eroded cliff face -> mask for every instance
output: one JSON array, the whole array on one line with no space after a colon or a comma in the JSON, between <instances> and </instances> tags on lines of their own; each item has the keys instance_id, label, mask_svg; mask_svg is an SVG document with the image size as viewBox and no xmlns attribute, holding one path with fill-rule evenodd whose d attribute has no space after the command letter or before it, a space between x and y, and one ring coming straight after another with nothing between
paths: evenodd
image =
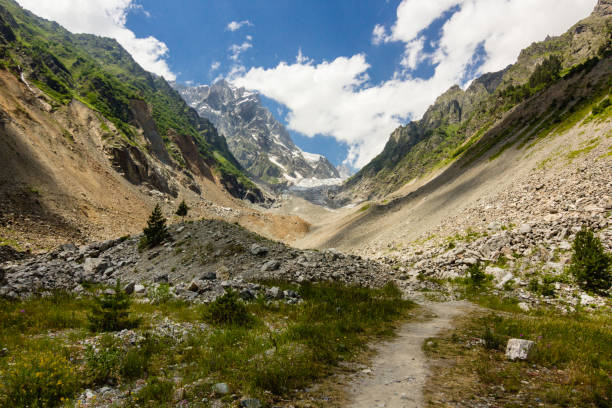
<instances>
[{"instance_id":1,"label":"eroded cliff face","mask_svg":"<svg viewBox=\"0 0 612 408\"><path fill-rule=\"evenodd\" d=\"M173 134L172 138L185 162L183 167L173 162L153 124L149 108L141 101L133 103L136 134L135 140L126 140L110 121L77 100L62 106L53 106L47 96L33 85L27 83L11 72L0 70L0 242L34 250L47 249L64 242L83 242L110 238L140 232L154 203L166 205L171 215L175 199L187 199L195 208L197 203L209 203L200 216L204 216L213 201L225 206L232 205L232 195L257 203L265 199L259 190L253 191L243 187L235 178L225 178L217 174L199 153L199 148L191 136Z\"/></svg>"}]
</instances>

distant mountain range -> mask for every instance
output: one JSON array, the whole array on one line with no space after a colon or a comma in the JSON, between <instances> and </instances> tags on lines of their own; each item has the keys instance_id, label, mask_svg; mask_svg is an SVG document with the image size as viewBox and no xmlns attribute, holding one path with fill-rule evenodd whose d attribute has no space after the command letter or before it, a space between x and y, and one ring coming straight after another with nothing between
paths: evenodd
<instances>
[{"instance_id":1,"label":"distant mountain range","mask_svg":"<svg viewBox=\"0 0 612 408\"><path fill-rule=\"evenodd\" d=\"M174 83L173 85L188 104L196 110L200 116L211 121L227 140L229 148L238 161L254 178L271 186L316 185L333 183L338 184L342 178L340 172L323 156L303 151L295 145L285 127L275 119L271 112L263 106L257 93L236 87L224 80L220 80L212 85L204 85L189 87ZM346 178L346 172L343 168L343 174Z\"/></svg>"}]
</instances>

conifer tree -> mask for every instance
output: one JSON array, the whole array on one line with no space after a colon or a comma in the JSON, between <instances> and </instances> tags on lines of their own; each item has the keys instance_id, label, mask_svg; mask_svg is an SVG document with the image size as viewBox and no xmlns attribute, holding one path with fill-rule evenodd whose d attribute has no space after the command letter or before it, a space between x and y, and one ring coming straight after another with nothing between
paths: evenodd
<instances>
[{"instance_id":1,"label":"conifer tree","mask_svg":"<svg viewBox=\"0 0 612 408\"><path fill-rule=\"evenodd\" d=\"M141 242L141 246L147 246L151 248L161 243L169 236L166 224L166 220L163 215L160 207L158 203L147 221L147 227L144 228L144 235Z\"/></svg>"},{"instance_id":2,"label":"conifer tree","mask_svg":"<svg viewBox=\"0 0 612 408\"><path fill-rule=\"evenodd\" d=\"M579 284L582 288L602 294L612 286L612 271L610 270L612 265L612 256L606 253L604 248L599 238L595 236L592 230L584 228L576 234L573 244L574 253L571 259L570 271L576 278Z\"/></svg>"},{"instance_id":3,"label":"conifer tree","mask_svg":"<svg viewBox=\"0 0 612 408\"><path fill-rule=\"evenodd\" d=\"M94 297L90 312L88 316L89 327L91 331L117 331L132 327L137 323L130 319L128 310L130 306L131 300L129 296L121 287L120 281L118 280L112 293L104 293L100 296Z\"/></svg>"},{"instance_id":4,"label":"conifer tree","mask_svg":"<svg viewBox=\"0 0 612 408\"><path fill-rule=\"evenodd\" d=\"M184 217L187 215L189 209L190 209L187 205L184 200L179 204L179 206L175 214L179 216Z\"/></svg>"}]
</instances>

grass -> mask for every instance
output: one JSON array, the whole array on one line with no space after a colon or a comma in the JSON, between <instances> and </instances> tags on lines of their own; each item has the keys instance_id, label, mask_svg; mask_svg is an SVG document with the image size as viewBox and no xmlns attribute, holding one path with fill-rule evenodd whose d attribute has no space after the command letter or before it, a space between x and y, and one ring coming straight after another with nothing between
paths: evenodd
<instances>
[{"instance_id":1,"label":"grass","mask_svg":"<svg viewBox=\"0 0 612 408\"><path fill-rule=\"evenodd\" d=\"M480 312L465 318L456 329L430 341L424 351L431 357L452 363L446 364L437 363L426 390L430 406L447 406L440 400L463 402L462 406L474 406L486 396L495 406L513 407L534 406L561 407L609 407L612 402L612 349L612 318L610 314L589 315L578 312L564 317L551 311L541 310L528 315L517 311L499 312ZM521 338L535 341L536 345L526 362L509 362L504 355L505 344L509 338ZM469 344L476 338L484 339L484 347Z\"/></svg>"},{"instance_id":2,"label":"grass","mask_svg":"<svg viewBox=\"0 0 612 408\"><path fill-rule=\"evenodd\" d=\"M372 339L392 335L397 324L407 318L414 304L402 299L398 288L390 285L380 289L343 286L333 283L294 285L281 282L267 282L299 293L303 301L294 305L259 298L251 302L236 300L200 305L166 299L155 304L132 302L129 313L143 321L135 331L143 338L134 344L125 343L110 334L98 335L95 348L76 346L74 342L93 336L87 330L87 312L93 301L89 296L78 298L64 294L13 302L3 301L0 307L0 349L6 347L9 353L0 359L0 406L19 406L24 404L23 395L28 395L28 406L49 406L71 404L76 396L85 389L105 385L118 386L125 390L132 390L137 382L146 381L146 386L129 396L131 406L175 406L177 402L172 400L173 389L184 389L182 397L189 402L201 402L203 398L216 398L211 388L218 382L228 383L232 393L257 397L266 403L273 403L332 373L339 362L357 359ZM178 324L195 324L198 329L181 338L160 337L157 325L166 317ZM227 321L208 318L221 307L232 308L237 301L248 318ZM39 378L51 380L33 388ZM66 386L54 386L59 381ZM174 378L182 379L175 384Z\"/></svg>"},{"instance_id":3,"label":"grass","mask_svg":"<svg viewBox=\"0 0 612 408\"><path fill-rule=\"evenodd\" d=\"M369 203L364 205L357 211L361 213L364 212L368 211L371 207L371 204Z\"/></svg>"},{"instance_id":4,"label":"grass","mask_svg":"<svg viewBox=\"0 0 612 408\"><path fill-rule=\"evenodd\" d=\"M570 162L571 162L576 158L582 155L588 154L591 151L596 148L599 144L599 138L595 138L585 143L585 147L570 152L565 155L566 159Z\"/></svg>"}]
</instances>

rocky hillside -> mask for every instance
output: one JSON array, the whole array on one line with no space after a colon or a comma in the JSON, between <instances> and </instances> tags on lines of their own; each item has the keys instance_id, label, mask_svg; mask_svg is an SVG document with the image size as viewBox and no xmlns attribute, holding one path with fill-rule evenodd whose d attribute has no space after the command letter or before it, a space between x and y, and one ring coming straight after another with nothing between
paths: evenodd
<instances>
[{"instance_id":1,"label":"rocky hillside","mask_svg":"<svg viewBox=\"0 0 612 408\"><path fill-rule=\"evenodd\" d=\"M241 167L229 151L225 142L209 121L199 118L196 112L188 107L164 79L144 71L115 40L88 35L73 35L55 23L44 20L22 9L12 0L3 0L0 4L0 66L23 82L44 110L50 114L71 104L79 102L94 112L99 121L104 122L104 149L117 170L124 173L127 179L134 184L147 183L163 193L177 195L172 179L157 167L167 167L176 171L195 172L224 186L235 196L261 200L261 194L242 172ZM7 122L16 115L9 108L5 115ZM69 140L73 131L66 129L64 133Z\"/></svg>"},{"instance_id":2,"label":"rocky hillside","mask_svg":"<svg viewBox=\"0 0 612 408\"><path fill-rule=\"evenodd\" d=\"M474 81L465 91L456 85L439 97L419 121L412 122L395 130L382 153L347 181L339 198L343 200L360 200L378 198L390 193L431 171L442 168L463 155L475 143L496 129L496 124L507 112L541 92L559 79L591 66L596 58L606 59L610 51L611 27L610 1L601 0L590 17L576 24L566 34L534 44L522 51L516 63L502 71L484 75Z\"/></svg>"},{"instance_id":3,"label":"rocky hillside","mask_svg":"<svg viewBox=\"0 0 612 408\"><path fill-rule=\"evenodd\" d=\"M23 298L36 293L58 290L73 292L83 291L83 285L94 283L113 285L118 278L127 285L128 290L144 296L152 293L158 283L168 283L172 285L172 293L181 298L192 301L207 302L215 299L223 294L227 287L241 291L241 296L253 299L259 293L265 294L266 288L253 283L262 280L279 280L297 282L333 281L362 286L380 287L390 280L387 268L376 262L363 259L359 256L345 255L335 251L299 251L280 243L268 240L239 226L222 221L204 220L185 224L176 224L170 228L171 239L162 246L142 251L137 248L141 235L95 243L79 247L73 244L65 244L51 252L21 261L6 262L0 266L0 298ZM293 297L276 291L274 298Z\"/></svg>"},{"instance_id":4,"label":"rocky hillside","mask_svg":"<svg viewBox=\"0 0 612 408\"><path fill-rule=\"evenodd\" d=\"M259 94L235 87L221 79L211 86L205 85L194 87L187 87L177 84L173 85L191 107L195 108L201 117L208 118L227 139L229 148L239 162L253 177L270 185L284 186L305 183L316 184L317 180L332 179L339 179L340 175L334 166L323 156L301 151L293 142L285 127L275 119L271 112L260 103Z\"/></svg>"}]
</instances>

